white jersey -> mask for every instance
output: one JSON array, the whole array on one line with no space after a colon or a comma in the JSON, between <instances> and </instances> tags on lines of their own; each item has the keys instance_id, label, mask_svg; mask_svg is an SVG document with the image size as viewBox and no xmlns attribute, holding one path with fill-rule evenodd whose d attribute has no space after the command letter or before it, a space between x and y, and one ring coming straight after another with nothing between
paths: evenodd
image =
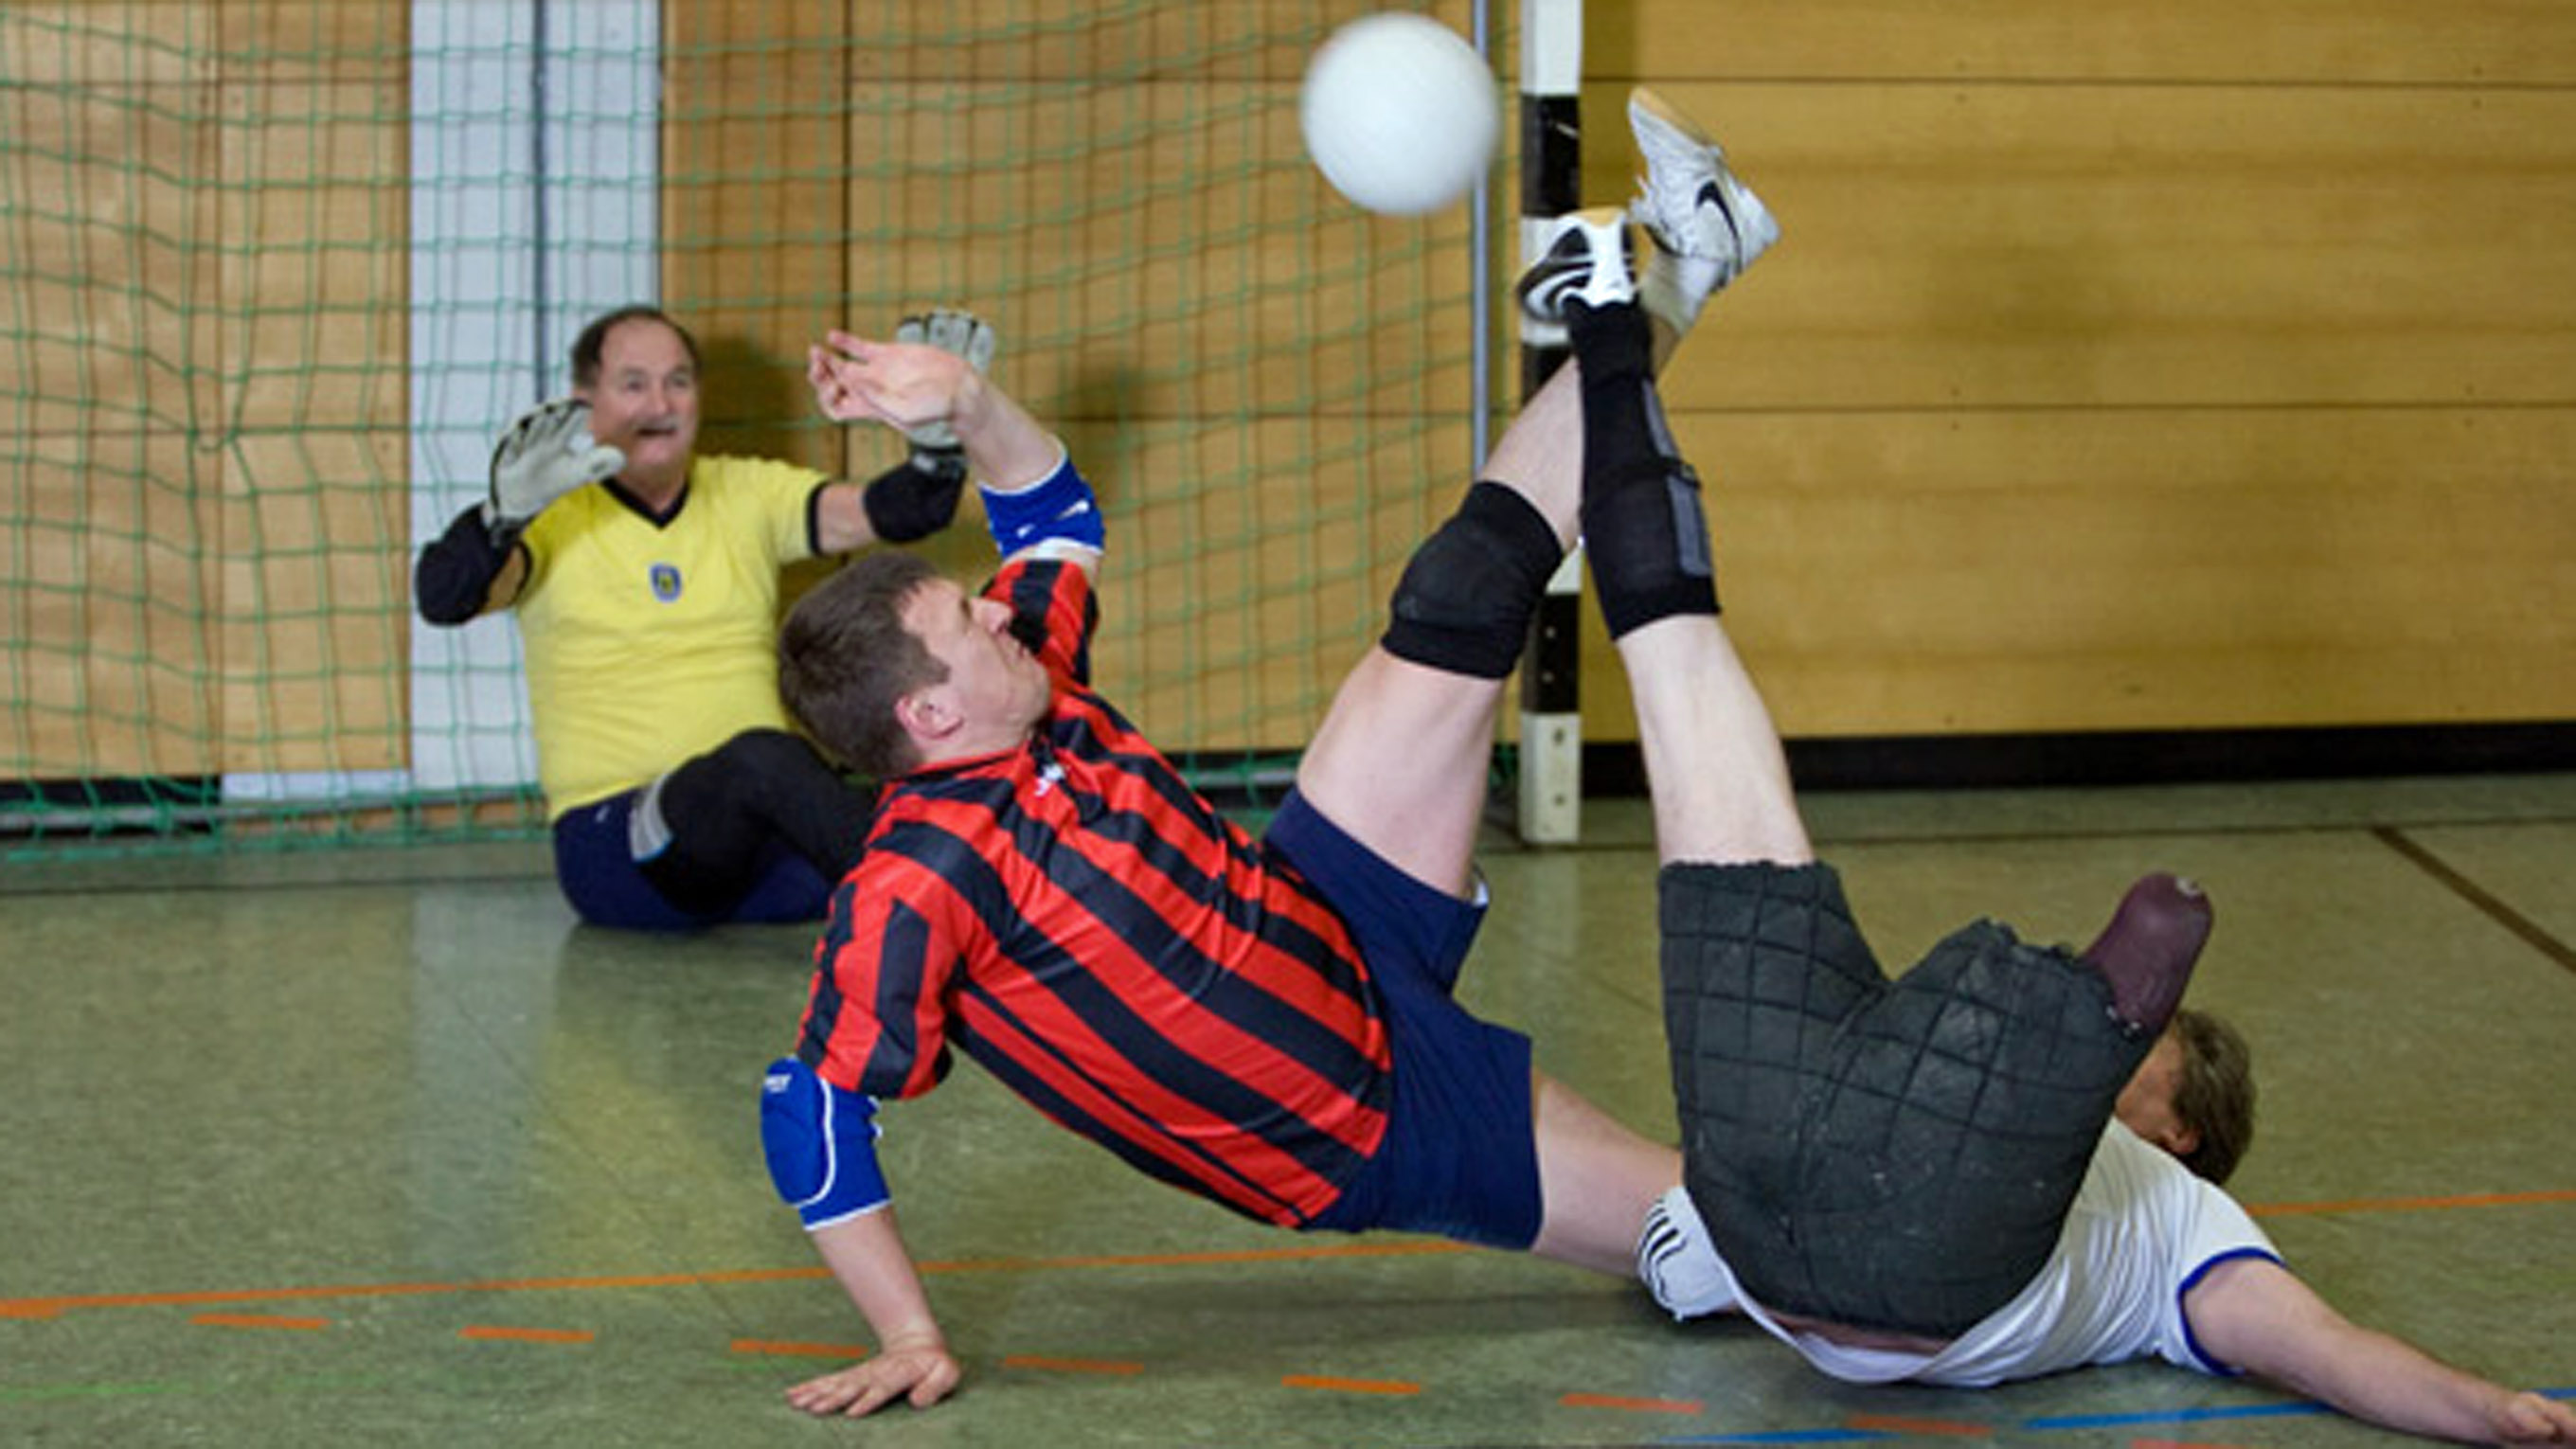
<instances>
[{"instance_id":1,"label":"white jersey","mask_svg":"<svg viewBox=\"0 0 2576 1449\"><path fill-rule=\"evenodd\" d=\"M1936 1353L1851 1346L1780 1322L1742 1295L1731 1270L1718 1262L1734 1304L1833 1378L1869 1384L1906 1380L1951 1386L1976 1387L2150 1355L2205 1373L2226 1374L2235 1370L2204 1355L2193 1341L2182 1311L2182 1297L2210 1267L2226 1259L2250 1256L2279 1261L2271 1241L2229 1195L2113 1120L2106 1128L2050 1258L2020 1293Z\"/></svg>"}]
</instances>

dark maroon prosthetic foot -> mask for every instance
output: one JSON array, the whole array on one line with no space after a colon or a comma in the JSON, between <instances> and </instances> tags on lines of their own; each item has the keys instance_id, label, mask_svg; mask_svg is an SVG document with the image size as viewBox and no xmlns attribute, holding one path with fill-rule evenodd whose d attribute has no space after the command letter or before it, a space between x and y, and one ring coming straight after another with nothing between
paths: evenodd
<instances>
[{"instance_id":1,"label":"dark maroon prosthetic foot","mask_svg":"<svg viewBox=\"0 0 2576 1449\"><path fill-rule=\"evenodd\" d=\"M2211 903L2195 883L2166 873L2144 877L2133 885L2099 938L2080 955L2100 972L2112 990L2115 1012L2126 1025L2149 1037L2161 1034L2179 1005L2199 955L2213 927Z\"/></svg>"}]
</instances>

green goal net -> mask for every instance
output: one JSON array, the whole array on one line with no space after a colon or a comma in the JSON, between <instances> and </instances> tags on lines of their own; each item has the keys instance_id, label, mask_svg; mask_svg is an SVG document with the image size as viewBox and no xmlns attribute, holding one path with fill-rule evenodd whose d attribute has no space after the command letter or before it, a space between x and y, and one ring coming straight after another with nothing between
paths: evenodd
<instances>
[{"instance_id":1,"label":"green goal net","mask_svg":"<svg viewBox=\"0 0 2576 1449\"><path fill-rule=\"evenodd\" d=\"M567 388L566 349L588 315L652 299L688 323L707 350L705 449L775 456L862 478L900 457L899 439L820 422L802 385L803 347L829 326L878 331L925 304L964 304L996 321L1006 385L1068 438L1111 514L1096 679L1211 788L1269 789L1371 637L1402 557L1468 478L1482 374L1472 208L1411 222L1366 217L1331 194L1301 152L1295 90L1306 55L1366 4L981 0L654 4L646 0L68 0L0 6L0 851L14 858L74 851L531 837L544 826L513 623L504 616L433 630L410 610L412 554L480 491L491 438L520 409ZM990 554L972 503L931 551L961 570ZM1465 30L1466 5L1429 7Z\"/></svg>"}]
</instances>

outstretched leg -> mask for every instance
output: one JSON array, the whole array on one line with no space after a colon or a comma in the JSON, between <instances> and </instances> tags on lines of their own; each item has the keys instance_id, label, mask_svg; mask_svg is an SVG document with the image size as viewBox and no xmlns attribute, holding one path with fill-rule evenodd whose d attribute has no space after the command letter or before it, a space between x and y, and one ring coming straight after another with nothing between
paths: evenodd
<instances>
[{"instance_id":1,"label":"outstretched leg","mask_svg":"<svg viewBox=\"0 0 2576 1449\"><path fill-rule=\"evenodd\" d=\"M1566 368L1533 399L1492 451L1485 474L1454 515L1418 550L1394 593L1389 630L1348 675L1298 766L1297 791L1323 816L1379 856L1425 884L1457 896L1471 892L1473 848L1482 816L1496 714L1538 601L1574 534L1581 449L1575 381Z\"/></svg>"},{"instance_id":2,"label":"outstretched leg","mask_svg":"<svg viewBox=\"0 0 2576 1449\"><path fill-rule=\"evenodd\" d=\"M1596 385L1590 371L1608 355L1583 350L1540 391L1494 450L1485 480L1414 557L1396 591L1389 632L1347 680L1299 768L1299 791L1320 814L1423 883L1463 895L1471 885L1472 849L1483 809L1494 718L1541 594L1578 529L1630 531L1624 506L1603 513L1585 505L1585 477L1610 457L1616 470L1671 452L1649 391L1637 392L1652 367L1629 254L1615 222L1602 252L1587 231L1560 236L1522 285L1523 306L1540 322L1563 324L1572 299L1625 306L1636 324L1638 344L1617 358L1615 395ZM1628 1272L1649 1205L1680 1178L1679 1154L1632 1132L1567 1088L1540 1074L1533 1083L1533 1130L1543 1207L1534 1253L1604 1271ZM1658 295L1667 312L1662 350L1694 319L1709 294L1740 272L1769 241L1718 237L1686 201L1666 221L1655 262L1676 274ZM1665 194L1687 196L1724 169L1712 145L1653 145L1640 129L1649 169ZM1702 546L1694 578L1688 551L1665 550L1683 576L1658 581L1659 592L1714 611Z\"/></svg>"},{"instance_id":3,"label":"outstretched leg","mask_svg":"<svg viewBox=\"0 0 2576 1449\"><path fill-rule=\"evenodd\" d=\"M1416 878L1454 893L1469 889L1473 846L1483 812L1494 719L1548 573L1536 570L1535 531L1506 521L1507 510L1483 507L1471 500L1417 556L1393 602L1399 625L1353 670L1300 764L1298 789L1326 817ZM1630 211L1652 244L1638 279L1623 266L1599 280L1642 302L1656 319L1652 348L1659 362L1696 321L1710 296L1743 273L1779 236L1766 207L1729 171L1722 151L1695 123L1649 91L1631 98L1630 119L1646 174ZM1579 348L1577 364L1561 369L1526 406L1490 456L1486 477L1520 498L1553 535L1557 554L1602 524L1577 516L1586 449L1601 435L1631 436L1635 424L1624 419L1605 430L1588 423ZM1524 285L1524 307L1543 325L1564 323L1563 297L1594 283L1594 259L1580 249L1543 256ZM1444 647L1435 635L1404 628L1408 611L1423 623L1465 628L1471 648Z\"/></svg>"},{"instance_id":4,"label":"outstretched leg","mask_svg":"<svg viewBox=\"0 0 2576 1449\"><path fill-rule=\"evenodd\" d=\"M1961 930L1895 983L1884 979L1829 868L1814 863L1769 715L1721 630L1698 480L1675 450L1653 386L1647 318L1630 296L1597 286L1568 292L1562 307L1584 381L1585 460L1581 514L1596 586L1635 692L1657 811L1666 1016L1685 1159L1685 1189L1641 1239L1641 1265L1662 1292L1679 1243L1711 1243L1743 1290L1773 1310L1910 1335L1954 1336L2009 1299L2046 1259L2118 1094L2171 1012L2207 929L2206 902L2168 877L2143 881L2088 956L2026 945L1992 921ZM1581 216L1561 222L1560 245L1606 259L1627 246L1616 216ZM1712 1272L1678 1275L1706 1285L1727 1281Z\"/></svg>"},{"instance_id":5,"label":"outstretched leg","mask_svg":"<svg viewBox=\"0 0 2576 1449\"><path fill-rule=\"evenodd\" d=\"M1659 854L1666 861L1802 863L1813 858L1778 738L1764 703L1722 628L1699 477L1678 454L1652 373L1647 319L1634 291L1568 295L1563 308L1583 384L1584 476L1580 517L1601 606L1631 685L1655 815ZM1559 247L1605 257L1625 246L1624 226L1614 213L1585 213L1561 220Z\"/></svg>"}]
</instances>

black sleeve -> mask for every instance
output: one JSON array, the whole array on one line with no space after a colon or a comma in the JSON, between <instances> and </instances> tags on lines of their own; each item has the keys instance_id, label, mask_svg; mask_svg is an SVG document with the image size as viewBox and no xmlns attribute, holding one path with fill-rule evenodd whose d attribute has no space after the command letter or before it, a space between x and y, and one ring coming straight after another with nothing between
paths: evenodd
<instances>
[{"instance_id":1,"label":"black sleeve","mask_svg":"<svg viewBox=\"0 0 2576 1449\"><path fill-rule=\"evenodd\" d=\"M458 625L475 618L483 609L491 584L503 569L515 541L497 542L483 521L481 504L461 511L442 536L423 550L415 566L413 583L416 605L422 618L435 625Z\"/></svg>"},{"instance_id":2,"label":"black sleeve","mask_svg":"<svg viewBox=\"0 0 2576 1449\"><path fill-rule=\"evenodd\" d=\"M905 461L885 470L863 488L861 502L878 541L897 545L926 539L948 527L958 508L970 470L962 449L937 450L915 447Z\"/></svg>"}]
</instances>

